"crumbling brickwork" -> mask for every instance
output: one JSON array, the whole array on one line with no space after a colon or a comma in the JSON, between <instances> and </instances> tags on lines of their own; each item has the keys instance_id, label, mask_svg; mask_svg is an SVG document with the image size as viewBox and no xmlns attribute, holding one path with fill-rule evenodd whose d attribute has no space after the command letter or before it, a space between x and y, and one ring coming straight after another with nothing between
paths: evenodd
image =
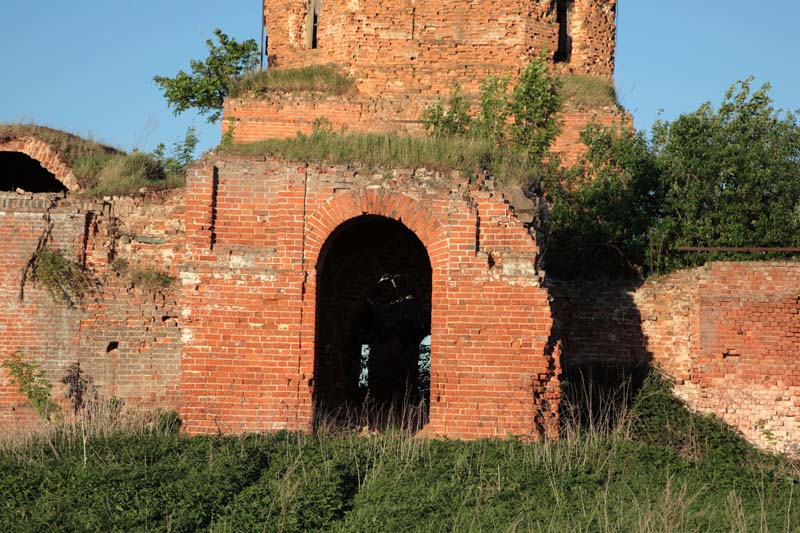
<instances>
[{"instance_id":1,"label":"crumbling brickwork","mask_svg":"<svg viewBox=\"0 0 800 533\"><path fill-rule=\"evenodd\" d=\"M53 397L63 401L62 379L70 365L78 362L103 399L118 397L130 408L177 408L180 373L177 288L143 288L132 283L132 275L145 269L153 269L176 276L183 249L183 196L174 193L158 198L139 199L125 198L108 202L65 199L60 195L5 194L0 196L0 230L4 236L0 250L0 359L18 349L24 350L28 360L39 365L53 385ZM23 273L35 253L40 239L45 239L50 247L85 266L95 286L77 309L55 302L45 288L29 280L22 286ZM35 417L4 369L0 371L0 430L18 429L20 425L32 422ZM127 264L125 271L115 272L111 265L116 259L115 266Z\"/></svg>"},{"instance_id":2,"label":"crumbling brickwork","mask_svg":"<svg viewBox=\"0 0 800 533\"><path fill-rule=\"evenodd\" d=\"M315 120L324 119L334 132L345 131L421 135L425 133L420 118L427 107L434 103L437 97L421 97L413 99L402 97L367 98L359 96L328 96L280 93L273 95L226 99L224 111L226 119L222 121L223 135L231 129L233 141L241 143L255 142L266 139L294 137L298 133L309 134L313 132ZM564 164L574 164L586 150L579 140L580 132L590 123L619 128L632 127L631 117L623 110L615 106L591 108L568 103L560 118L562 125L562 132L552 146L552 151L560 156Z\"/></svg>"},{"instance_id":3,"label":"crumbling brickwork","mask_svg":"<svg viewBox=\"0 0 800 533\"><path fill-rule=\"evenodd\" d=\"M427 108L458 86L467 98L477 97L480 83L490 75L516 76L535 57L543 54L554 71L600 77L611 81L614 67L616 1L577 0L566 4L568 15L563 23L558 16L557 1L453 1L417 3L413 0L328 0L318 6L315 44L308 40L314 20L308 16L318 0L287 0L280 2L265 1L265 22L269 37L270 68L288 68L334 64L356 80L354 94L335 96L278 93L229 99L225 104L222 132L238 143L309 134L318 118L327 121L333 130L418 135L424 134L420 119ZM567 165L576 162L584 150L578 141L579 132L590 122L611 126L631 127L630 115L616 106L585 108L569 102L562 117L563 132L553 147ZM560 31L569 38L569 55L558 60Z\"/></svg>"},{"instance_id":4,"label":"crumbling brickwork","mask_svg":"<svg viewBox=\"0 0 800 533\"><path fill-rule=\"evenodd\" d=\"M398 221L415 234L426 248L432 268L430 406L428 433L461 438L515 435L535 437L555 431L559 398L557 354L549 339L551 321L547 293L540 285L534 263L537 251L536 242L510 212L508 204L489 188L472 187L456 174L436 174L398 170L364 176L346 167L324 167L274 160L260 161L232 156L204 160L188 177L186 269L181 273L184 294L181 413L188 433L310 429L313 424L315 383L315 360L326 348L315 344L317 280L326 264L320 254L333 233L345 223L368 215Z\"/></svg>"},{"instance_id":5,"label":"crumbling brickwork","mask_svg":"<svg viewBox=\"0 0 800 533\"><path fill-rule=\"evenodd\" d=\"M675 391L692 409L717 415L758 445L800 454L800 266L797 262L716 263L650 280L641 286L598 284L560 286L555 293L559 301L565 367L579 367L594 364L631 368L645 364L654 364L676 379Z\"/></svg>"},{"instance_id":6,"label":"crumbling brickwork","mask_svg":"<svg viewBox=\"0 0 800 533\"><path fill-rule=\"evenodd\" d=\"M543 53L552 61L559 48L560 22L557 15L558 0L496 0L420 2L413 0L324 0L319 7L315 42L308 38L314 33L314 20L307 14L315 2L306 0L269 1L264 2L264 19L269 38L270 65L279 68L291 68L311 65L336 64L343 67L356 79L358 91L365 96L448 94L457 83L467 92L477 92L479 81L493 74L514 75L534 57ZM571 40L571 55L557 65L560 70L612 79L614 65L616 1L575 0L569 3L566 33Z\"/></svg>"}]
</instances>

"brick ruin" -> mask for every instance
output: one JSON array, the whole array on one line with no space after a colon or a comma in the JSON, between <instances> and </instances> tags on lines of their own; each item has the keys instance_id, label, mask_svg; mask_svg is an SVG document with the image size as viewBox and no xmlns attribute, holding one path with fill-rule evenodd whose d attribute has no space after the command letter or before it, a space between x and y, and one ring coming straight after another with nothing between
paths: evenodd
<instances>
[{"instance_id":1,"label":"brick ruin","mask_svg":"<svg viewBox=\"0 0 800 533\"><path fill-rule=\"evenodd\" d=\"M183 290L182 414L189 432L308 429L314 425L314 401L319 415L359 403L360 392L389 408L417 373L421 340L430 334L429 434L463 438L550 433L555 432L558 400L558 361L549 335L551 323L547 293L534 266L538 248L525 227L512 214L508 203L487 184L473 187L460 175L397 170L365 176L347 167L328 167L219 155L190 172L186 204L186 256L181 278ZM360 356L364 345L370 346L368 388L359 392Z\"/></svg>"},{"instance_id":2,"label":"brick ruin","mask_svg":"<svg viewBox=\"0 0 800 533\"><path fill-rule=\"evenodd\" d=\"M532 207L518 191L501 189L490 178L414 169L362 169L211 152L188 169L186 189L134 198L89 199L69 193L77 188L74 176L51 147L32 137L0 144L0 245L0 359L20 347L43 369L57 399L63 399L65 372L78 362L102 399L120 398L127 409L177 409L189 434L287 430L309 431L349 410L397 409L419 404L423 434L459 438L557 435L562 379L575 369L611 369L656 364L676 379L676 391L691 409L717 414L757 444L797 454L800 441L800 268L796 262L715 263L634 285L565 283L549 278L538 267L536 238L520 214ZM265 9L273 64L279 67L336 62L357 79L358 94L338 98L280 95L263 100L237 99L225 103L238 140L293 135L321 116L361 131L411 131L419 127L402 114L459 83L468 88L483 72L514 72L541 50L551 50L553 70L612 77L615 2L446 2L425 6L412 2L326 1L324 9L315 1L269 2ZM77 309L54 302L45 289L25 278L33 255L44 241L85 267L95 284ZM4 370L0 368L0 432L35 423L35 416ZM562 144L572 150L582 117L568 114ZM151 287L136 274L146 271L168 274L173 283ZM23 156L40 163L41 171L19 163ZM601 121L617 112L587 110ZM315 12L317 33L307 33Z\"/></svg>"},{"instance_id":3,"label":"brick ruin","mask_svg":"<svg viewBox=\"0 0 800 533\"><path fill-rule=\"evenodd\" d=\"M675 392L691 409L716 415L742 433L748 440L761 446L800 456L800 262L718 262L649 279L644 284L548 283L556 304L555 314L562 343L565 374L575 374L576 370L591 374L628 373L642 367L656 366L675 379Z\"/></svg>"},{"instance_id":4,"label":"brick ruin","mask_svg":"<svg viewBox=\"0 0 800 533\"><path fill-rule=\"evenodd\" d=\"M265 0L264 21L269 38L268 56L271 68L286 69L318 65L336 65L355 80L355 93L341 96L275 93L227 99L222 123L223 133L230 131L236 142L247 142L312 133L316 119L328 120L334 131L344 130L419 135L424 132L420 119L425 109L459 85L467 98L478 94L480 82L490 75L517 75L534 58L543 53L554 72L584 75L612 81L616 35L616 1L578 0L521 1L497 0L418 2L411 0ZM566 101L562 135L553 148L567 162L574 162L581 152L577 134L588 124L631 125L631 117L618 106L593 107Z\"/></svg>"},{"instance_id":5,"label":"brick ruin","mask_svg":"<svg viewBox=\"0 0 800 533\"><path fill-rule=\"evenodd\" d=\"M151 269L177 277L184 250L183 212L184 204L182 191L147 199L117 198L112 201L92 201L51 193L6 193L0 193L0 314L0 353L3 357L20 348L40 366L53 386L53 398L63 399L65 388L61 381L71 364L78 363L104 399L119 398L130 408L154 408L177 409L179 404L180 366L179 292L177 286L153 289L132 283L133 273ZM93 281L93 288L78 308L55 302L46 289L28 280L30 262L41 242L85 266ZM0 432L18 429L36 421L35 414L2 369L0 381Z\"/></svg>"}]
</instances>

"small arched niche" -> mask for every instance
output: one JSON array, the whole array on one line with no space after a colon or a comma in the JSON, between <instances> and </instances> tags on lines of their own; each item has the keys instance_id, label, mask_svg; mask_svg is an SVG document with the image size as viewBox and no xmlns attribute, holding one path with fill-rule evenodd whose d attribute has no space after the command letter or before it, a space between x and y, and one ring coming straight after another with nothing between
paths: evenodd
<instances>
[{"instance_id":1,"label":"small arched niche","mask_svg":"<svg viewBox=\"0 0 800 533\"><path fill-rule=\"evenodd\" d=\"M317 425L372 427L398 426L418 430L427 422L430 384L430 347L432 268L426 248L416 235L400 222L383 216L363 215L346 221L331 233L322 249L317 267L317 302L315 344L315 419Z\"/></svg>"},{"instance_id":2,"label":"small arched niche","mask_svg":"<svg viewBox=\"0 0 800 533\"><path fill-rule=\"evenodd\" d=\"M40 162L24 153L15 151L0 151L0 191L13 192L17 190L33 193L57 193L66 192L67 188L54 174L43 167Z\"/></svg>"}]
</instances>

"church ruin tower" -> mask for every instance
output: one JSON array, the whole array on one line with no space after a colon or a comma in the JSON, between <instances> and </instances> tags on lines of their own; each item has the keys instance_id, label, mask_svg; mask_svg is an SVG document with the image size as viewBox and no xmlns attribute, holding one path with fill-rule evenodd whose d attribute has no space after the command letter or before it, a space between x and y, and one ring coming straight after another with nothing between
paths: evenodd
<instances>
[{"instance_id":1,"label":"church ruin tower","mask_svg":"<svg viewBox=\"0 0 800 533\"><path fill-rule=\"evenodd\" d=\"M459 86L465 96L477 95L481 81L491 75L516 75L534 58L543 54L556 73L598 78L608 85L613 83L617 0L470 0L264 0L264 21L268 37L269 68L284 70L331 64L355 80L355 89L348 95L328 95L293 93L269 93L229 99L225 106L224 133L233 128L233 141L248 142L312 132L314 121L330 124L335 131L343 130L380 133L423 134L420 118L427 107ZM578 157L578 132L591 121L607 124L630 123L630 117L612 101L605 105L566 102L563 135L553 146L569 161Z\"/></svg>"},{"instance_id":2,"label":"church ruin tower","mask_svg":"<svg viewBox=\"0 0 800 533\"><path fill-rule=\"evenodd\" d=\"M449 93L457 83L467 90L476 90L478 82L492 74L513 74L543 52L557 70L611 79L614 67L616 0L437 0L265 0L264 19L269 38L270 64L280 69L325 64L338 64L357 79L359 92L365 95Z\"/></svg>"}]
</instances>

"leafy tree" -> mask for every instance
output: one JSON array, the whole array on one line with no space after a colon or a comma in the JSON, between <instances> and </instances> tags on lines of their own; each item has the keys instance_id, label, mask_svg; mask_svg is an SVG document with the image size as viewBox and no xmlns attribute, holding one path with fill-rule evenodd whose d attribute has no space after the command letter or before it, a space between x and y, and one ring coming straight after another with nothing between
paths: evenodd
<instances>
[{"instance_id":1,"label":"leafy tree","mask_svg":"<svg viewBox=\"0 0 800 533\"><path fill-rule=\"evenodd\" d=\"M456 87L448 100L435 103L423 113L422 122L429 134L439 137L472 136L499 144L511 143L512 147L530 156L533 161L542 161L548 152L550 146L561 130L558 116L562 109L559 79L549 72L546 61L542 55L530 62L515 86L511 95L507 94L510 78L490 76L481 83L480 94L480 107L475 119L470 115L470 105L460 93L460 88Z\"/></svg>"},{"instance_id":2,"label":"leafy tree","mask_svg":"<svg viewBox=\"0 0 800 533\"><path fill-rule=\"evenodd\" d=\"M800 221L798 215L800 200L800 128L795 114L773 109L768 83L751 94L751 78L730 86L718 111L706 102L695 112L683 115L671 123L659 122L653 128L653 151L663 167L662 179L665 190L663 216L654 222L654 239L650 260L654 267L674 268L725 256L694 255L666 256L665 249L676 246L768 247L800 246Z\"/></svg>"},{"instance_id":3,"label":"leafy tree","mask_svg":"<svg viewBox=\"0 0 800 533\"><path fill-rule=\"evenodd\" d=\"M800 247L800 127L793 113L783 114L772 107L768 84L751 94L749 80L732 85L717 111L708 102L694 112L682 115L673 122L660 122L654 125L651 143L641 134L591 126L580 135L588 150L582 162L568 171L549 176L544 183L551 211L543 228L546 246L545 260L550 273L560 277L664 271L696 265L708 260L767 258L767 254L677 253L675 246L734 247Z\"/></svg>"},{"instance_id":4,"label":"leafy tree","mask_svg":"<svg viewBox=\"0 0 800 533\"><path fill-rule=\"evenodd\" d=\"M530 62L514 88L512 101L510 107L514 122L512 139L515 145L536 159L541 159L547 154L549 147L562 130L558 118L564 103L560 94L560 80L549 72L546 61L541 56Z\"/></svg>"},{"instance_id":5,"label":"leafy tree","mask_svg":"<svg viewBox=\"0 0 800 533\"><path fill-rule=\"evenodd\" d=\"M219 28L213 31L220 45L217 45L209 38L206 43L210 56L203 61L197 60L190 60L191 74L181 71L173 78L155 75L154 81L163 91L169 106L173 108L175 114L179 114L191 108L196 108L200 114L209 114L208 122L216 122L221 116L224 99L229 93L233 83L249 70L254 69L258 61L258 43L252 39L239 42L225 34Z\"/></svg>"},{"instance_id":6,"label":"leafy tree","mask_svg":"<svg viewBox=\"0 0 800 533\"><path fill-rule=\"evenodd\" d=\"M173 145L172 154L168 157L166 154L166 146L161 142L153 152L153 156L163 168L168 175L182 175L188 165L194 158L194 153L199 142L195 126L188 127L185 135L183 141L176 141Z\"/></svg>"},{"instance_id":7,"label":"leafy tree","mask_svg":"<svg viewBox=\"0 0 800 533\"><path fill-rule=\"evenodd\" d=\"M481 83L480 90L480 110L474 124L475 132L479 137L487 139L495 143L504 143L507 139L507 126L511 104L508 92L510 78L506 76L490 76Z\"/></svg>"},{"instance_id":8,"label":"leafy tree","mask_svg":"<svg viewBox=\"0 0 800 533\"><path fill-rule=\"evenodd\" d=\"M558 278L567 279L577 277L635 275L641 271L649 241L650 227L658 216L663 193L661 189L658 163L642 133L591 125L581 133L581 140L588 148L581 162L569 170L552 173L545 177L543 185L547 193L550 209L544 228L546 270Z\"/></svg>"}]
</instances>

